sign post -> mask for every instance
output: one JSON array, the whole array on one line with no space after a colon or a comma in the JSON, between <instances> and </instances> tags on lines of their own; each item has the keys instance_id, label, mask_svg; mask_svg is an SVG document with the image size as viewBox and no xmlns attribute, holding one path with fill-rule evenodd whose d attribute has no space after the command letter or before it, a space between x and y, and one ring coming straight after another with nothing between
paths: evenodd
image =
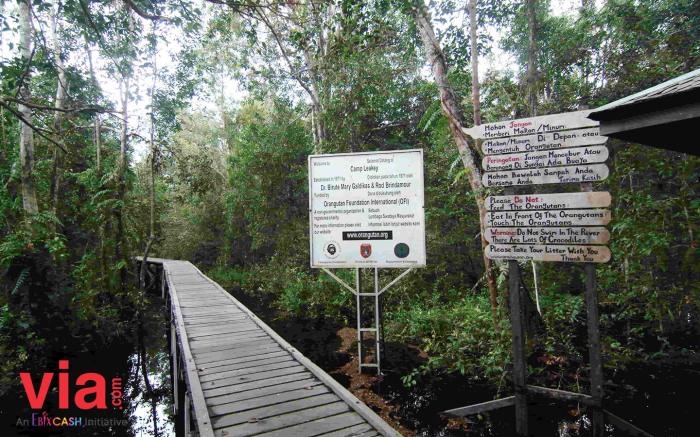
<instances>
[{"instance_id":1,"label":"sign post","mask_svg":"<svg viewBox=\"0 0 700 437\"><path fill-rule=\"evenodd\" d=\"M486 124L463 130L470 136L480 140L484 154L482 183L488 187L504 187L507 195L487 197L485 204L487 208L485 238L489 243L485 255L491 259L509 261L509 301L512 331L513 374L514 396L451 410L447 414L459 416L484 412L510 405L515 405L517 436L528 436L527 397L530 393L568 399L581 399L580 394L528 385L525 347L524 296L518 261L523 260L551 262L576 262L584 264L591 375L591 396L586 396L592 409L593 436L603 436L604 424L602 409L603 389L599 326L595 274L595 263L609 262L611 255L606 245L611 236L605 227L610 221L610 194L606 192L592 192L592 182L605 180L610 172L604 163L610 156L604 144L607 139L599 134L598 122L587 118L589 110ZM546 184L568 184L579 183L583 192L546 194L515 194L515 187Z\"/></svg>"},{"instance_id":2,"label":"sign post","mask_svg":"<svg viewBox=\"0 0 700 437\"><path fill-rule=\"evenodd\" d=\"M381 295L413 269L426 266L424 203L423 153L421 149L395 151L317 155L309 155L309 203L310 263L312 268L320 268L356 296L359 371L366 367L377 368L377 374L381 373L382 340L381 335ZM374 333L375 363L364 363L363 354L364 332ZM407 269L383 287L379 287L379 268ZM360 268L373 268L374 287L372 292L362 292ZM365 328L362 313L364 298L372 298L374 324ZM355 287L351 286L330 270L339 268L355 268Z\"/></svg>"}]
</instances>

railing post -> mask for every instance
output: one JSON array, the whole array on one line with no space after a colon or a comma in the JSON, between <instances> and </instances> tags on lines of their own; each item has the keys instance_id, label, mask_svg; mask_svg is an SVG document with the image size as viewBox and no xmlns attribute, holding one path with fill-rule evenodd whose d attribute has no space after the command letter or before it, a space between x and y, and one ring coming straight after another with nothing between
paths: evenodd
<instances>
[{"instance_id":1,"label":"railing post","mask_svg":"<svg viewBox=\"0 0 700 437\"><path fill-rule=\"evenodd\" d=\"M183 428L184 430L184 434L186 437L190 437L191 433L191 424L190 401L190 397L189 392L185 392L184 399L184 412L183 416L184 424Z\"/></svg>"}]
</instances>

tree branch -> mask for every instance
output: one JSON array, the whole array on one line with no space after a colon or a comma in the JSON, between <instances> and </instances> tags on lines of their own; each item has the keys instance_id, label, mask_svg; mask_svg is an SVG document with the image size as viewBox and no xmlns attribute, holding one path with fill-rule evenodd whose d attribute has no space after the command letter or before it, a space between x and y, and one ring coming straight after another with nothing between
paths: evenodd
<instances>
[{"instance_id":1,"label":"tree branch","mask_svg":"<svg viewBox=\"0 0 700 437\"><path fill-rule=\"evenodd\" d=\"M159 15L151 14L148 13L139 8L132 0L123 0L127 7L129 8L141 17L149 20L156 21L162 20L165 21L170 21L170 18Z\"/></svg>"},{"instance_id":2,"label":"tree branch","mask_svg":"<svg viewBox=\"0 0 700 437\"><path fill-rule=\"evenodd\" d=\"M38 127L27 121L23 116L23 115L9 105L4 101L0 99L0 106L6 109L23 123L29 127L41 137L45 139L60 149L65 153L67 152L63 145L62 145L44 133L45 130Z\"/></svg>"},{"instance_id":3,"label":"tree branch","mask_svg":"<svg viewBox=\"0 0 700 437\"><path fill-rule=\"evenodd\" d=\"M20 104L33 109L41 110L54 111L68 113L82 112L101 113L114 113L118 111L108 109L100 106L95 105L73 108L58 108L54 106L42 105L28 102L12 97L5 96L0 98L0 101Z\"/></svg>"}]
</instances>

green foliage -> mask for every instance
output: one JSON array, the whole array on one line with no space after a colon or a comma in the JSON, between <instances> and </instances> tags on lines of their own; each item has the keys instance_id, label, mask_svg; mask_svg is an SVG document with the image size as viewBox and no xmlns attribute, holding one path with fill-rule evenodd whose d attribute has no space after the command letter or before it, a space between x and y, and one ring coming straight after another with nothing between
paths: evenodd
<instances>
[{"instance_id":1,"label":"green foliage","mask_svg":"<svg viewBox=\"0 0 700 437\"><path fill-rule=\"evenodd\" d=\"M417 345L427 357L426 364L404 375L407 386L434 372L457 372L501 384L509 369L510 338L504 300L505 272L499 270L500 308L494 322L485 288L476 195L497 194L497 190L473 193L442 112L436 85L430 80L410 10L414 2L374 0L361 2L274 3L265 8L205 6L206 13L184 3L136 2L142 13L167 15L168 20L145 20L107 2L65 2L60 37L70 88L68 107L103 105L101 167L97 168L92 111L70 111L58 125L53 111L34 110L36 127L66 145L58 205L52 198L54 144L36 134L34 173L41 213L27 217L22 208L18 142L21 122L4 107L0 113L0 266L6 298L0 301L0 355L5 375L39 351L49 334L40 328L61 322L77 338L109 337L127 332L132 310L142 303L127 272L132 254L142 251L150 232L150 164L141 156L148 139L130 117L125 174L118 173L122 121L87 69L85 42L100 56L114 90L131 75L131 101L144 96L143 72L153 73L154 52L174 35L180 37L175 66L161 65L150 111L154 121L156 234L151 253L198 263L218 282L274 307L282 317L328 317L351 324L351 293L308 265L308 154L416 148L424 149L428 267L409 275L384 296L388 338ZM700 227L700 166L697 158L611 141L611 179L595 187L613 193L612 262L598 268L605 361L616 367L682 350L696 354L700 297L700 255L697 238ZM537 100L540 114L600 105L700 66L700 19L696 2L688 0L584 2L556 15L547 1L537 2ZM525 81L529 36L523 2L478 1L479 47L470 47L462 18L464 2L445 0L430 5L465 120L472 119L470 51L500 56L500 48L513 60L503 69L501 59L481 75L482 114L486 122L527 114ZM530 347L535 375L575 385L586 355L581 268L547 263L539 266L539 292L544 328ZM0 86L3 98L17 95L17 86L27 77L35 105L53 106L58 74L52 51L38 33L29 77L19 56L3 59ZM27 297L43 289L49 319L42 319ZM48 21L51 8L35 1L36 16ZM496 47L485 25L498 27L502 47ZM529 290L534 289L530 275L524 275ZM17 338L25 347L9 347ZM381 272L383 284L392 274ZM234 78L239 89L231 93Z\"/></svg>"}]
</instances>

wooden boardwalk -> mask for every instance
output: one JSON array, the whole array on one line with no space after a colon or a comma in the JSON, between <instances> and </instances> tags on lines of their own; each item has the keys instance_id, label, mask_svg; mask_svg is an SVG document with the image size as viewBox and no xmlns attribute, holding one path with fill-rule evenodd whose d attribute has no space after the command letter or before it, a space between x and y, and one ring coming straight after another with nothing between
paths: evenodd
<instances>
[{"instance_id":1,"label":"wooden boardwalk","mask_svg":"<svg viewBox=\"0 0 700 437\"><path fill-rule=\"evenodd\" d=\"M177 434L225 437L260 435L269 436L399 436L395 430L330 376L295 349L237 300L188 261L148 258L148 268L169 304L171 318L170 337L175 408Z\"/></svg>"}]
</instances>

